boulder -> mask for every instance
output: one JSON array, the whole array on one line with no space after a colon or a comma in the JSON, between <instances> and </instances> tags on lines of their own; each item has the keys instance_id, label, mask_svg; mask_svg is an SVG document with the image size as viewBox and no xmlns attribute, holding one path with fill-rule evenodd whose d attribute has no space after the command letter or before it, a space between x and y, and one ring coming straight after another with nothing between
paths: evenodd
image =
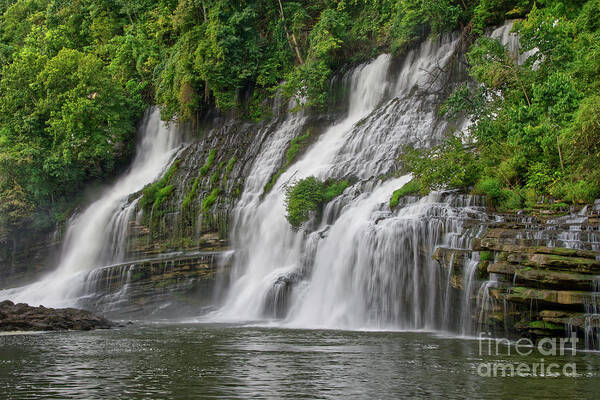
<instances>
[{"instance_id":1,"label":"boulder","mask_svg":"<svg viewBox=\"0 0 600 400\"><path fill-rule=\"evenodd\" d=\"M101 316L96 315L88 311L73 308L59 309L48 308L41 306L37 307L33 307L23 303L15 304L8 300L0 302L0 331L54 331L77 330L107 329L115 326L115 324Z\"/></svg>"}]
</instances>

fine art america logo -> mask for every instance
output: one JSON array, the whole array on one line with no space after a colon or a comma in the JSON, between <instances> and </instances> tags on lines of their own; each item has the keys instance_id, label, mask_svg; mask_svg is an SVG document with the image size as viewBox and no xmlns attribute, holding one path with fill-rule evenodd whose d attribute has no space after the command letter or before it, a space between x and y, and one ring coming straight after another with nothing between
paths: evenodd
<instances>
[{"instance_id":1,"label":"fine art america logo","mask_svg":"<svg viewBox=\"0 0 600 400\"><path fill-rule=\"evenodd\" d=\"M477 374L482 377L578 377L576 363L561 363L553 362L554 357L569 355L575 356L578 339L574 332L569 338L543 338L535 345L533 341L527 338L523 338L513 343L506 339L500 339L492 338L490 333L479 333L479 356L505 357L510 356L533 357L533 361L517 362L505 360L483 361L476 365Z\"/></svg>"}]
</instances>

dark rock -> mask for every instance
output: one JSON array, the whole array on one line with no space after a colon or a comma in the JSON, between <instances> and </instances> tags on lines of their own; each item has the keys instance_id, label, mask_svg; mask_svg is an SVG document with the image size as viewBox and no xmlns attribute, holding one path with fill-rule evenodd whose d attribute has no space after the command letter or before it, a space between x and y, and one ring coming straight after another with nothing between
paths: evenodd
<instances>
[{"instance_id":1,"label":"dark rock","mask_svg":"<svg viewBox=\"0 0 600 400\"><path fill-rule=\"evenodd\" d=\"M35 308L23 303L15 304L7 300L0 303L0 331L15 331L19 330L28 331L47 331L80 330L105 329L112 328L115 324L101 316L96 315L88 311L73 308L59 309L48 308L41 306Z\"/></svg>"}]
</instances>

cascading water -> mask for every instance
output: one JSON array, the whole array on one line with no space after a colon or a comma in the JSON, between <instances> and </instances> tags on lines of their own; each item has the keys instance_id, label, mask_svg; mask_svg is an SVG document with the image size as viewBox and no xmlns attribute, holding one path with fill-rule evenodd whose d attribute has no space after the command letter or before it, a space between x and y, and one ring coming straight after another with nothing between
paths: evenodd
<instances>
[{"instance_id":1,"label":"cascading water","mask_svg":"<svg viewBox=\"0 0 600 400\"><path fill-rule=\"evenodd\" d=\"M129 202L128 198L132 193L136 193L159 177L172 160L181 143L181 138L175 126L168 126L160 120L159 110L155 108L146 112L140 128L141 140L137 148L135 158L129 170L109 188L81 214L75 216L68 225L59 264L54 272L37 282L25 287L0 291L0 298L33 304L42 304L46 306L72 306L81 295L85 295L85 276L88 271L101 266L123 261L126 246L127 226L136 207L137 201Z\"/></svg>"},{"instance_id":2,"label":"cascading water","mask_svg":"<svg viewBox=\"0 0 600 400\"><path fill-rule=\"evenodd\" d=\"M390 56L383 55L372 62L356 68L347 78L350 89L350 102L347 116L326 130L304 156L281 176L272 191L260 202L257 195L272 171L258 158L250 175L258 178L256 184L247 186L237 211L233 236L237 251L231 285L222 307L212 316L229 320L254 320L269 317L284 318L285 325L305 327L368 328L442 328L445 285L439 270L430 260L435 246L454 242L469 209L464 197L434 195L392 213L387 205L392 193L411 179L407 176L381 182L378 177L398 169L397 158L404 145L426 146L440 142L449 125L436 114L445 90L451 87L449 65L459 38L449 36L437 41L429 41L408 54L398 73L393 76ZM308 176L325 180L352 177L359 180L324 209L321 225L312 233L292 231L285 217L285 185ZM290 130L278 132L267 146L280 151L295 134Z\"/></svg>"}]
</instances>

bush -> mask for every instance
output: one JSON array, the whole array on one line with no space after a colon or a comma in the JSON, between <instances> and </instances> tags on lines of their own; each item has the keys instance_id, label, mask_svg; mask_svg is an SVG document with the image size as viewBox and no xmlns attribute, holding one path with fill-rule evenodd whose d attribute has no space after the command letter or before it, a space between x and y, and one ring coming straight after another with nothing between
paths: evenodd
<instances>
[{"instance_id":1,"label":"bush","mask_svg":"<svg viewBox=\"0 0 600 400\"><path fill-rule=\"evenodd\" d=\"M476 156L468 147L463 144L461 138L454 136L449 136L442 145L434 147L430 149L407 149L401 158L405 165L405 169L413 174L415 179L419 181L421 185L420 189L422 193L426 193L431 190L448 189L465 189L472 186L475 182L479 174L479 166L475 157Z\"/></svg>"},{"instance_id":2,"label":"bush","mask_svg":"<svg viewBox=\"0 0 600 400\"><path fill-rule=\"evenodd\" d=\"M502 186L500 182L497 178L488 177L484 177L479 181L478 181L475 187L475 192L486 196L494 202L498 202L504 198L504 192Z\"/></svg>"},{"instance_id":3,"label":"bush","mask_svg":"<svg viewBox=\"0 0 600 400\"><path fill-rule=\"evenodd\" d=\"M579 203L593 203L596 198L600 195L600 190L597 184L593 184L583 180L575 182L563 182L555 184L552 189L552 195L574 204Z\"/></svg>"},{"instance_id":4,"label":"bush","mask_svg":"<svg viewBox=\"0 0 600 400\"><path fill-rule=\"evenodd\" d=\"M293 228L297 229L305 222L309 219L311 212L319 212L325 204L341 194L350 184L348 181L329 182L323 182L312 176L302 179L286 189L286 205L287 213L286 217Z\"/></svg>"},{"instance_id":5,"label":"bush","mask_svg":"<svg viewBox=\"0 0 600 400\"><path fill-rule=\"evenodd\" d=\"M505 209L512 210L516 210L522 208L522 199L520 195L517 191L511 190L504 190L504 198L501 203L501 207Z\"/></svg>"},{"instance_id":6,"label":"bush","mask_svg":"<svg viewBox=\"0 0 600 400\"><path fill-rule=\"evenodd\" d=\"M286 193L287 220L294 228L298 228L309 219L310 213L318 210L323 201L323 183L314 177L309 177L299 181L294 185L287 188Z\"/></svg>"}]
</instances>

